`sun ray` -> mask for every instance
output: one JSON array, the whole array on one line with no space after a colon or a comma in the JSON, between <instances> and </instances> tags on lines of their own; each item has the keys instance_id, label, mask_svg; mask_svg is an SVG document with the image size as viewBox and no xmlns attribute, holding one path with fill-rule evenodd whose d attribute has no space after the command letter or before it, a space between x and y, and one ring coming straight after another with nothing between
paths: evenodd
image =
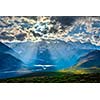
<instances>
[{"instance_id":1,"label":"sun ray","mask_svg":"<svg viewBox=\"0 0 100 100\"><path fill-rule=\"evenodd\" d=\"M33 64L34 63L34 59L36 59L37 52L38 44L37 42L24 42L20 43L15 43L11 46L10 47L14 50L21 56L21 60L25 63L29 65Z\"/></svg>"}]
</instances>

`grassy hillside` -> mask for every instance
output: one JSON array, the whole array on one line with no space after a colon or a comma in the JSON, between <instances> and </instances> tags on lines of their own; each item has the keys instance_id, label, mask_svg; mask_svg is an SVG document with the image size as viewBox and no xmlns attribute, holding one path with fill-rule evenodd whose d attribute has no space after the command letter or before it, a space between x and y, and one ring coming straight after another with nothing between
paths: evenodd
<instances>
[{"instance_id":1,"label":"grassy hillside","mask_svg":"<svg viewBox=\"0 0 100 100\"><path fill-rule=\"evenodd\" d=\"M78 70L72 69L74 70L70 69L72 70L68 69L64 69L66 70L62 70L58 72L47 72L35 73L19 77L15 78L3 79L0 80L1 83L99 83L100 81L100 73L88 73L88 71L82 70Z\"/></svg>"}]
</instances>

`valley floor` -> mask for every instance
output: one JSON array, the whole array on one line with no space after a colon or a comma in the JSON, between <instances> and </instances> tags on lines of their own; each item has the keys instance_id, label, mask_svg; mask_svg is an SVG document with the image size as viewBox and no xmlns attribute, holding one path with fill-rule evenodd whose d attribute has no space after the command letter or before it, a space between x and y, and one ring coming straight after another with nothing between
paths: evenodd
<instances>
[{"instance_id":1,"label":"valley floor","mask_svg":"<svg viewBox=\"0 0 100 100\"><path fill-rule=\"evenodd\" d=\"M36 73L23 76L15 78L3 79L0 80L1 83L99 83L100 81L100 73L95 73L81 74L63 73L65 72L43 72L39 73Z\"/></svg>"}]
</instances>

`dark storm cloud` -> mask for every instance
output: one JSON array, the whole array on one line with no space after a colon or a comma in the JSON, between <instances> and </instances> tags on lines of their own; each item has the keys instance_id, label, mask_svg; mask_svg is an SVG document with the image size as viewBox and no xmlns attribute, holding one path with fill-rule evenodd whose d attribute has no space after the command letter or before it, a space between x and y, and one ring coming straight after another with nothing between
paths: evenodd
<instances>
[{"instance_id":1,"label":"dark storm cloud","mask_svg":"<svg viewBox=\"0 0 100 100\"><path fill-rule=\"evenodd\" d=\"M25 39L26 35L27 34L21 33L14 36L17 38L15 39L23 41Z\"/></svg>"},{"instance_id":2,"label":"dark storm cloud","mask_svg":"<svg viewBox=\"0 0 100 100\"><path fill-rule=\"evenodd\" d=\"M0 35L0 39L3 40L7 40L11 41L15 39L14 38L13 36L8 36Z\"/></svg>"},{"instance_id":3,"label":"dark storm cloud","mask_svg":"<svg viewBox=\"0 0 100 100\"><path fill-rule=\"evenodd\" d=\"M55 16L51 17L51 20L57 19L55 20L61 23L61 25L65 25L64 26L66 25L68 26L72 25L72 23L76 21L77 18L80 18L77 16Z\"/></svg>"},{"instance_id":4,"label":"dark storm cloud","mask_svg":"<svg viewBox=\"0 0 100 100\"><path fill-rule=\"evenodd\" d=\"M25 39L26 35L27 34L21 33L14 35L10 34L7 32L1 32L0 35L0 39L3 40L13 41L15 39L22 41Z\"/></svg>"}]
</instances>

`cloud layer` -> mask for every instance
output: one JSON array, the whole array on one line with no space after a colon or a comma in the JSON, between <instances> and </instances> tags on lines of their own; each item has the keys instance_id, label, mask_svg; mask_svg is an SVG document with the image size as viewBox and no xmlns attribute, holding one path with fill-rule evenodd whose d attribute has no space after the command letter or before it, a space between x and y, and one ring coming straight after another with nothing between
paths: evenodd
<instances>
[{"instance_id":1,"label":"cloud layer","mask_svg":"<svg viewBox=\"0 0 100 100\"><path fill-rule=\"evenodd\" d=\"M62 31L61 27L62 27L59 22L55 22L55 20L51 20L51 19L50 15L49 17L41 16L31 16L27 17L29 16L25 17L26 16L22 17L14 16L8 17L10 16L2 17L4 16L0 17L0 41L25 41L30 40L35 41L35 40L39 38L37 37L43 37L45 34L45 36L51 33L57 34L55 33L61 33L60 30L61 29Z\"/></svg>"},{"instance_id":2,"label":"cloud layer","mask_svg":"<svg viewBox=\"0 0 100 100\"><path fill-rule=\"evenodd\" d=\"M42 38L47 39L58 39L63 40L67 42L67 41L71 41L76 42L74 41L79 41L83 43L84 42L91 42L93 44L100 46L100 17L82 17L60 16L61 17L53 16L34 16L1 16L0 19L0 41L4 42L23 41L35 41Z\"/></svg>"}]
</instances>

